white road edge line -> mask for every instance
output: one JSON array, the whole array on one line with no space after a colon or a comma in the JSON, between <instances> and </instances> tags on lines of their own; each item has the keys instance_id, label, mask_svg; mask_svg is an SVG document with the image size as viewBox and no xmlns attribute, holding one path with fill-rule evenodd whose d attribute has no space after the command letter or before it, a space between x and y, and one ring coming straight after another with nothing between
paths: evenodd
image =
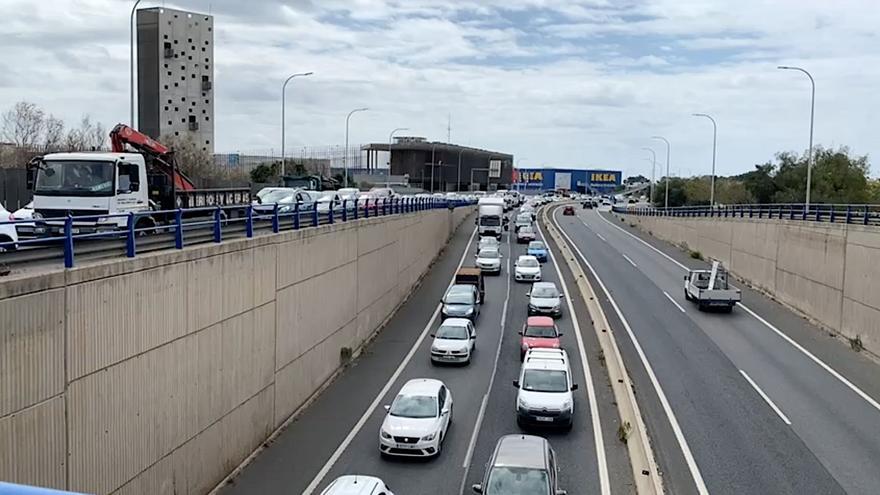
<instances>
[{"instance_id":1,"label":"white road edge line","mask_svg":"<svg viewBox=\"0 0 880 495\"><path fill-rule=\"evenodd\" d=\"M685 309L675 301L671 295L667 292L663 290L663 294L683 313L686 313Z\"/></svg>"},{"instance_id":2,"label":"white road edge line","mask_svg":"<svg viewBox=\"0 0 880 495\"><path fill-rule=\"evenodd\" d=\"M670 423L672 429L689 469L699 494L708 495L709 493L697 464L669 402L657 378L655 373L631 327L608 289L593 267L567 233L557 225L557 229L567 240L571 247L578 255L593 275L624 327L646 371Z\"/></svg>"},{"instance_id":3,"label":"white road edge line","mask_svg":"<svg viewBox=\"0 0 880 495\"><path fill-rule=\"evenodd\" d=\"M752 379L744 370L740 369L739 371L748 382L757 392L764 400L787 425L791 425L792 423L788 418L776 405L769 397Z\"/></svg>"},{"instance_id":4,"label":"white road edge line","mask_svg":"<svg viewBox=\"0 0 880 495\"><path fill-rule=\"evenodd\" d=\"M303 490L302 495L311 495L351 443L355 437L360 431L381 402L383 398L402 373L432 328L441 310L442 305L438 304L424 329L406 356L355 425L307 487ZM462 266L468 254L477 229L475 227L469 239L456 270ZM455 278L454 273L448 287L454 283Z\"/></svg>"},{"instance_id":5,"label":"white road edge line","mask_svg":"<svg viewBox=\"0 0 880 495\"><path fill-rule=\"evenodd\" d=\"M621 254L632 266L637 268L638 267L636 263L625 254L621 253Z\"/></svg>"},{"instance_id":6,"label":"white road edge line","mask_svg":"<svg viewBox=\"0 0 880 495\"><path fill-rule=\"evenodd\" d=\"M462 466L465 470L459 492L460 494L464 492L470 464L484 417L488 402L489 397L494 384L504 338L505 328L510 295L510 261L512 257L512 253L510 239L510 235L508 232L507 239L508 254L506 268L507 282L506 295L502 310L501 325L501 332L496 352L493 368L486 393L484 395L470 440L463 464Z\"/></svg>"},{"instance_id":7,"label":"white road edge line","mask_svg":"<svg viewBox=\"0 0 880 495\"><path fill-rule=\"evenodd\" d=\"M601 495L610 495L611 491L606 454L604 448L604 442L595 390L593 384L592 376L576 312L573 307L572 298L559 266L542 230L536 221L535 224L544 242L560 282L566 299L568 311L572 321L581 360L590 408L599 475Z\"/></svg>"},{"instance_id":8,"label":"white road edge line","mask_svg":"<svg viewBox=\"0 0 880 495\"><path fill-rule=\"evenodd\" d=\"M783 332L741 302L736 304L771 330L830 374L858 395L876 410L880 411L880 404L873 398L855 385L829 365L824 362ZM625 234L635 239L683 269L688 270L687 267L637 236L623 229L606 219L600 214L599 216L602 220L611 225Z\"/></svg>"}]
</instances>

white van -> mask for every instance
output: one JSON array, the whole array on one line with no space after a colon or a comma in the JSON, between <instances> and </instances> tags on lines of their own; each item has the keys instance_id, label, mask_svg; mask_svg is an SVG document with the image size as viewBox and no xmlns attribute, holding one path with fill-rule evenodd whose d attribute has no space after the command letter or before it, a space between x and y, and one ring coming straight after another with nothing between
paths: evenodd
<instances>
[{"instance_id":1,"label":"white van","mask_svg":"<svg viewBox=\"0 0 880 495\"><path fill-rule=\"evenodd\" d=\"M568 355L563 349L535 348L529 350L525 355L518 380L513 383L518 389L516 405L517 423L521 426L562 426L570 430L573 423L574 405L573 391L579 387L573 381Z\"/></svg>"}]
</instances>

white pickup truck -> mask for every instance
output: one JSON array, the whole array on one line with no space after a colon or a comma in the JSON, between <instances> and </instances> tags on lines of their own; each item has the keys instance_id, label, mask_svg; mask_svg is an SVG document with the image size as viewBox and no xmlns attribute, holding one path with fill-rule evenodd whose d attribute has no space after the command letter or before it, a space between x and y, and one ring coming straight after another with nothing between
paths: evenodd
<instances>
[{"instance_id":1,"label":"white pickup truck","mask_svg":"<svg viewBox=\"0 0 880 495\"><path fill-rule=\"evenodd\" d=\"M735 304L741 301L741 291L735 288L731 288L728 282L729 273L722 267L718 261L714 261L710 270L690 270L688 274L684 276L684 287L685 299L696 303L700 312L710 308L719 308L726 312L731 312Z\"/></svg>"}]
</instances>

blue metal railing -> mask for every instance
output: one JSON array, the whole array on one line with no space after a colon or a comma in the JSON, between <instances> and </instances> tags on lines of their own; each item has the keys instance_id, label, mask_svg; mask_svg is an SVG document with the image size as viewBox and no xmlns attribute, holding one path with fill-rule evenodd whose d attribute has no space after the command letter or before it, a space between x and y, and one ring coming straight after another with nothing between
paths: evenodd
<instances>
[{"instance_id":1,"label":"blue metal railing","mask_svg":"<svg viewBox=\"0 0 880 495\"><path fill-rule=\"evenodd\" d=\"M751 204L716 206L694 206L669 208L636 206L613 206L612 210L617 213L651 216L682 217L693 218L736 218L769 219L869 225L880 225L880 205L866 204L811 204L809 208L800 203L780 203L778 204Z\"/></svg>"},{"instance_id":2,"label":"blue metal railing","mask_svg":"<svg viewBox=\"0 0 880 495\"><path fill-rule=\"evenodd\" d=\"M64 267L74 267L78 247L90 245L87 241L104 240L124 241L124 257L137 257L138 248L157 235L165 233L173 235L173 248L181 249L188 245L210 242L222 244L225 234L243 234L247 238L253 237L260 226L270 228L273 233L379 216L404 214L432 209L451 209L476 203L467 200L439 198L381 198L372 200L345 200L324 205L289 205L269 204L201 207L197 208L96 215L0 221L0 230L7 225L33 227L41 236L33 238L22 238L15 242L0 242L0 263L13 250L35 249L49 245L62 245Z\"/></svg>"}]
</instances>

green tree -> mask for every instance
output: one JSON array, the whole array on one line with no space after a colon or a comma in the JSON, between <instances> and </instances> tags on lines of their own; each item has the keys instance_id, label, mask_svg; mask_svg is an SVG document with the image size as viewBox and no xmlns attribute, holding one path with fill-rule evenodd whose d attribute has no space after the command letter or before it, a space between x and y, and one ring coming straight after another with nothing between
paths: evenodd
<instances>
[{"instance_id":1,"label":"green tree","mask_svg":"<svg viewBox=\"0 0 880 495\"><path fill-rule=\"evenodd\" d=\"M736 178L741 180L746 190L751 197L751 201L762 204L772 202L774 196L777 191L777 187L774 179L775 169L775 165L769 162L762 165L755 165L755 170L739 176Z\"/></svg>"},{"instance_id":2,"label":"green tree","mask_svg":"<svg viewBox=\"0 0 880 495\"><path fill-rule=\"evenodd\" d=\"M261 163L250 171L250 177L252 182L257 183L272 183L279 182L280 179L279 174L279 163L275 162L269 163Z\"/></svg>"},{"instance_id":3,"label":"green tree","mask_svg":"<svg viewBox=\"0 0 880 495\"><path fill-rule=\"evenodd\" d=\"M687 205L687 196L685 190L685 179L674 177L669 179L669 206L674 207ZM666 191L666 179L662 177L656 186L653 201L655 206L661 207L665 205Z\"/></svg>"},{"instance_id":4,"label":"green tree","mask_svg":"<svg viewBox=\"0 0 880 495\"><path fill-rule=\"evenodd\" d=\"M710 201L711 179L710 177L695 177L691 178L683 179L686 205L708 205Z\"/></svg>"},{"instance_id":5,"label":"green tree","mask_svg":"<svg viewBox=\"0 0 880 495\"><path fill-rule=\"evenodd\" d=\"M716 203L724 205L743 204L755 202L743 181L736 178L722 178L718 177L716 181L715 199Z\"/></svg>"},{"instance_id":6,"label":"green tree","mask_svg":"<svg viewBox=\"0 0 880 495\"><path fill-rule=\"evenodd\" d=\"M650 182L647 178L642 175L639 175L635 176L631 176L624 180L624 184L627 185L637 184L639 183Z\"/></svg>"}]
</instances>

